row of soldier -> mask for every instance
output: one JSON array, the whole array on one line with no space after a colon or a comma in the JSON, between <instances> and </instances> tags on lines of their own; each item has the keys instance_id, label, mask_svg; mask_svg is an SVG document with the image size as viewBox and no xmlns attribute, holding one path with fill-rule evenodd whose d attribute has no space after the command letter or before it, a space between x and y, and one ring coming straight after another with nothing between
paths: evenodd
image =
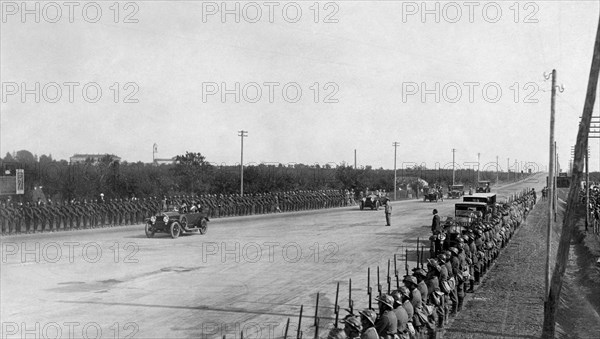
<instances>
[{"instance_id":1,"label":"row of soldier","mask_svg":"<svg viewBox=\"0 0 600 339\"><path fill-rule=\"evenodd\" d=\"M589 220L592 227L592 232L595 234L600 234L600 187L596 184L590 183L589 193ZM585 184L584 188L579 191L579 196L581 203L585 205L586 195Z\"/></svg>"},{"instance_id":2,"label":"row of soldier","mask_svg":"<svg viewBox=\"0 0 600 339\"><path fill-rule=\"evenodd\" d=\"M355 314L349 314L344 320L346 326L342 329L333 328L329 334L329 338L394 339L396 336L401 339L416 338L437 338L450 319L462 310L465 293L473 292L474 288L489 271L500 252L508 243L516 230L525 220L528 213L535 204L536 198L534 190L528 190L509 203L497 207L488 220L480 220L461 235L447 249L441 248L431 253L426 265L412 269L412 275L405 276L402 281L402 286L388 294L381 294L378 298L378 310L367 308Z\"/></svg>"},{"instance_id":3,"label":"row of soldier","mask_svg":"<svg viewBox=\"0 0 600 339\"><path fill-rule=\"evenodd\" d=\"M331 190L303 191L240 195L236 194L220 194L165 196L161 199L156 197L123 199L119 198L105 199L103 193L96 199L89 199L54 202L49 199L45 202L40 199L36 202L16 203L10 200L0 203L0 223L2 234L14 234L105 227L110 227L143 223L145 219L160 212L169 210L172 206L184 203L191 205L200 205L205 213L212 218L298 211L347 206L354 203L351 191Z\"/></svg>"}]
</instances>

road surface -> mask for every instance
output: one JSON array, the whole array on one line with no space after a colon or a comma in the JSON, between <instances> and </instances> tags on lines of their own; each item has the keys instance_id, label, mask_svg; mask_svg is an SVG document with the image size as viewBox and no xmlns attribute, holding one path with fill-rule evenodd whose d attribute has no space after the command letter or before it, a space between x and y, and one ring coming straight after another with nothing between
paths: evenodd
<instances>
[{"instance_id":1,"label":"road surface","mask_svg":"<svg viewBox=\"0 0 600 339\"><path fill-rule=\"evenodd\" d=\"M242 330L245 338L282 338L287 319L290 318L289 337L295 336L300 308L304 304L301 328L305 337L313 337L316 296L319 292L320 333L324 335L333 322L336 283L340 282L341 318L348 306L349 279L352 279L352 297L355 307L361 309L367 307L367 267L371 267L371 283L376 294L377 266L379 266L383 290L387 291L387 262L397 253L400 279L404 273L404 254L407 247L410 269L416 266L416 238L426 239L430 235L431 211L437 207L442 217L452 215L455 199L441 202L403 201L393 203L392 227L386 227L384 211L361 211L356 207L271 215L215 219L210 222L207 234L184 236L174 240L158 233L153 239L146 238L142 224L138 226L6 237L2 239L1 285L0 289L2 338L19 338L23 335L38 338L220 338L239 338ZM495 189L500 201L508 194L530 186L540 191L545 182L545 174L537 174L532 179Z\"/></svg>"}]
</instances>

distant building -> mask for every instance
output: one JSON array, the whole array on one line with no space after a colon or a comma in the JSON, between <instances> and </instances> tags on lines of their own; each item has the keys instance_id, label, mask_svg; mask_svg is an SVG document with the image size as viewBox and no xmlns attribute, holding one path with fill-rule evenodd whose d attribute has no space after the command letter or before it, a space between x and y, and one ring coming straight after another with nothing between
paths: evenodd
<instances>
[{"instance_id":1,"label":"distant building","mask_svg":"<svg viewBox=\"0 0 600 339\"><path fill-rule=\"evenodd\" d=\"M121 158L115 155L109 154L74 154L70 159L70 164L77 164L84 163L88 162L94 164L99 163L103 158L108 157L109 157L111 162L114 161L119 161L122 159Z\"/></svg>"}]
</instances>

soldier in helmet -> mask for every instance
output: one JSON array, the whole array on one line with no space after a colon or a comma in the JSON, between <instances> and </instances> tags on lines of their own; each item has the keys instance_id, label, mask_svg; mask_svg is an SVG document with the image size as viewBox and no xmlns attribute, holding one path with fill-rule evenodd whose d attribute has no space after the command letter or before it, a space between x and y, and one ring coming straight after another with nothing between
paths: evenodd
<instances>
[{"instance_id":1,"label":"soldier in helmet","mask_svg":"<svg viewBox=\"0 0 600 339\"><path fill-rule=\"evenodd\" d=\"M376 320L378 315L373 310L369 309L364 310L359 312L361 319L361 323L363 330L361 335L361 339L379 339L379 336L375 327Z\"/></svg>"},{"instance_id":2,"label":"soldier in helmet","mask_svg":"<svg viewBox=\"0 0 600 339\"><path fill-rule=\"evenodd\" d=\"M402 296L399 290L392 291L392 296L394 299L394 308L393 310L396 315L398 322L397 328L398 332L399 339L409 339L408 324L409 320L407 311L402 305L403 303Z\"/></svg>"},{"instance_id":3,"label":"soldier in helmet","mask_svg":"<svg viewBox=\"0 0 600 339\"><path fill-rule=\"evenodd\" d=\"M393 339L397 332L397 325L398 321L394 312L393 313L394 305L394 298L389 295L383 295L377 298L379 307L379 317L375 323L375 327L380 338L387 339Z\"/></svg>"},{"instance_id":4,"label":"soldier in helmet","mask_svg":"<svg viewBox=\"0 0 600 339\"><path fill-rule=\"evenodd\" d=\"M357 316L351 315L346 318L342 321L345 323L344 331L346 335L347 338L352 339L359 339L361 335L362 330L362 326L360 318Z\"/></svg>"}]
</instances>

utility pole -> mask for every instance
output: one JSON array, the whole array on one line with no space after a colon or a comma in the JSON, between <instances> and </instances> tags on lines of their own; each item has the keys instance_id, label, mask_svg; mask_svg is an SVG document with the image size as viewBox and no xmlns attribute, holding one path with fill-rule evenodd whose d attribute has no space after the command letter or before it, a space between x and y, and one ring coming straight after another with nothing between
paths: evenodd
<instances>
[{"instance_id":1,"label":"utility pole","mask_svg":"<svg viewBox=\"0 0 600 339\"><path fill-rule=\"evenodd\" d=\"M554 192L554 162L555 154L554 147L555 143L554 139L555 117L555 107L556 85L556 70L552 70L551 101L550 131L549 142L549 163L548 186L549 194L548 222L546 238L546 264L545 287L546 301L547 303L550 289L550 277L551 273L550 266L551 244L551 232L553 224Z\"/></svg>"},{"instance_id":2,"label":"utility pole","mask_svg":"<svg viewBox=\"0 0 600 339\"><path fill-rule=\"evenodd\" d=\"M507 158L507 182L509 182L510 178L510 158Z\"/></svg>"},{"instance_id":3,"label":"utility pole","mask_svg":"<svg viewBox=\"0 0 600 339\"><path fill-rule=\"evenodd\" d=\"M586 186L586 209L585 224L585 228L586 232L588 230L589 220L589 212L590 214L589 207L589 148L588 148L585 155L585 166Z\"/></svg>"},{"instance_id":4,"label":"utility pole","mask_svg":"<svg viewBox=\"0 0 600 339\"><path fill-rule=\"evenodd\" d=\"M399 146L399 144L398 142L394 142L393 144L394 148L394 200L397 200L397 189L396 185L397 181L397 172L396 168L397 164L397 155L396 150L397 152L397 146Z\"/></svg>"},{"instance_id":5,"label":"utility pole","mask_svg":"<svg viewBox=\"0 0 600 339\"><path fill-rule=\"evenodd\" d=\"M499 177L499 158L497 155L496 160L496 185L498 185Z\"/></svg>"},{"instance_id":6,"label":"utility pole","mask_svg":"<svg viewBox=\"0 0 600 339\"><path fill-rule=\"evenodd\" d=\"M555 168L554 175L555 179L553 184L554 186L554 204L553 202L554 210L554 222L558 221L557 220L557 214L558 198L557 187L558 175L560 171L560 166L558 157L557 144L555 140L554 144L555 158Z\"/></svg>"},{"instance_id":7,"label":"utility pole","mask_svg":"<svg viewBox=\"0 0 600 339\"><path fill-rule=\"evenodd\" d=\"M480 179L480 153L478 153L478 163L477 176L477 180L479 183Z\"/></svg>"},{"instance_id":8,"label":"utility pole","mask_svg":"<svg viewBox=\"0 0 600 339\"><path fill-rule=\"evenodd\" d=\"M248 131L240 130L237 135L241 137L241 151L240 170L240 195L243 196L244 194L243 185L244 187L243 176L243 168L244 170L243 161L243 148L244 142L243 144L244 137L248 137Z\"/></svg>"},{"instance_id":9,"label":"utility pole","mask_svg":"<svg viewBox=\"0 0 600 339\"><path fill-rule=\"evenodd\" d=\"M156 162L155 157L156 152L157 154L157 145L155 142L153 145L153 150L152 154L153 160L153 164L157 163Z\"/></svg>"},{"instance_id":10,"label":"utility pole","mask_svg":"<svg viewBox=\"0 0 600 339\"><path fill-rule=\"evenodd\" d=\"M547 296L547 300L544 305L544 314L543 331L541 337L546 338L554 338L557 307L560 297L562 286L562 280L566 269L573 230L576 226L578 220L575 216L579 189L579 184L582 178L582 164L584 156L581 152L587 152L589 133L598 84L598 80L600 69L600 21L597 28L590 71L582 116L577 135L573 170L572 181L570 186L567 204L563 220L563 225L557 251L555 268L553 274L551 282L550 290Z\"/></svg>"},{"instance_id":11,"label":"utility pole","mask_svg":"<svg viewBox=\"0 0 600 339\"><path fill-rule=\"evenodd\" d=\"M453 148L452 151L453 155L453 159L452 166L453 164L452 171L452 184L454 187L455 183L455 155L456 149Z\"/></svg>"},{"instance_id":12,"label":"utility pole","mask_svg":"<svg viewBox=\"0 0 600 339\"><path fill-rule=\"evenodd\" d=\"M357 167L357 151L358 150L354 149L354 168L356 171Z\"/></svg>"}]
</instances>

